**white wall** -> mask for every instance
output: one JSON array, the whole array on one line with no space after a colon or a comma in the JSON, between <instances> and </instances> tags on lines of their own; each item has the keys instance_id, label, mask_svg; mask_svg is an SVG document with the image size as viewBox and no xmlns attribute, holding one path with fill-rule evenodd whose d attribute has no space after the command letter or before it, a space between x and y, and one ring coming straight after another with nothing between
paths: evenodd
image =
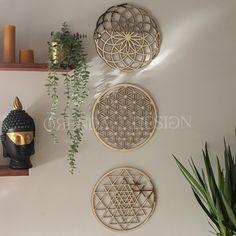
<instances>
[{"instance_id":1,"label":"white wall","mask_svg":"<svg viewBox=\"0 0 236 236\"><path fill-rule=\"evenodd\" d=\"M74 176L69 175L67 166L65 140L58 146L53 145L42 125L49 107L49 101L44 88L47 72L0 72L0 116L2 121L11 108L12 101L16 95L20 97L25 108L34 118L37 125L36 153L32 160L34 166L29 177L0 177L0 235L9 236L89 236L93 235L101 236L124 235L109 230L98 223L91 211L90 200L93 187L98 179L105 173L113 168L124 166L132 166L141 169L151 176L158 190L158 203L155 213L148 223L139 229L128 233L131 236L156 235L167 236L174 235L189 236L210 235L206 217L197 205L189 187L177 168L171 154L176 154L186 165L188 157L193 156L198 166L202 166L201 150L206 140L212 153L222 153L224 136L235 147L234 128L236 124L235 93L236 81L235 77L236 61L236 33L235 29L236 15L236 0L180 0L176 1L158 0L133 0L132 2L144 7L150 11L160 23L163 40L159 56L144 71L130 74L115 72L106 66L96 53L92 38L94 28L99 15L110 6L122 2L114 0L85 1L73 0L64 1L48 0L35 1L25 0L0 0L0 30L5 23L11 23L17 26L17 39L18 48L27 47L34 47L36 62L43 62L47 60L47 41L51 30L59 30L62 22L67 20L72 30L87 34L86 46L91 67L90 95L87 101L88 108L86 112L89 118L94 99L105 87L121 82L135 83L146 89L156 100L161 117L182 116L191 120L191 128L185 125L176 129L159 127L151 141L140 149L126 153L112 151L99 142L91 129L87 129L78 156L78 168ZM1 158L1 165L9 161Z\"/></svg>"}]
</instances>

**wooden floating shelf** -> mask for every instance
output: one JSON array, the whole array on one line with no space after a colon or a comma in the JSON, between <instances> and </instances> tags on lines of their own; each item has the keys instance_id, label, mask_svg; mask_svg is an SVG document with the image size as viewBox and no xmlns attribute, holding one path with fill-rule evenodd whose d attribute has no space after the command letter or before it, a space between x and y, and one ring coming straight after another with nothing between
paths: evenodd
<instances>
[{"instance_id":1,"label":"wooden floating shelf","mask_svg":"<svg viewBox=\"0 0 236 236\"><path fill-rule=\"evenodd\" d=\"M2 63L4 64L0 64L0 71L48 71L48 67L47 63L28 64L19 64L15 63L11 64L6 64ZM64 69L56 69L56 71L61 72L66 72L66 70Z\"/></svg>"},{"instance_id":2,"label":"wooden floating shelf","mask_svg":"<svg viewBox=\"0 0 236 236\"><path fill-rule=\"evenodd\" d=\"M0 166L0 177L3 176L29 176L29 170L27 169L12 169L7 166Z\"/></svg>"}]
</instances>

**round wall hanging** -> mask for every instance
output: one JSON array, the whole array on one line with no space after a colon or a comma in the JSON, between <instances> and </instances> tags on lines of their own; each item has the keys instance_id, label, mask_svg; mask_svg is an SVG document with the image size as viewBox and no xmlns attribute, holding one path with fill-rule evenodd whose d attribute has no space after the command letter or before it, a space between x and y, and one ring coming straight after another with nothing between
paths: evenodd
<instances>
[{"instance_id":1,"label":"round wall hanging","mask_svg":"<svg viewBox=\"0 0 236 236\"><path fill-rule=\"evenodd\" d=\"M121 231L126 231L134 229L144 224L153 214L156 204L156 196L153 184L148 176L139 170L132 168L117 168L104 175L98 182L93 190L92 199L92 209L96 217L102 224L111 229Z\"/></svg>"},{"instance_id":2,"label":"round wall hanging","mask_svg":"<svg viewBox=\"0 0 236 236\"><path fill-rule=\"evenodd\" d=\"M160 47L160 35L159 28L153 18L144 10L129 4L121 4L110 8L102 15L100 17L97 22L94 34L94 40L97 51L100 56L107 64L113 68L117 68L126 72L139 70L147 65L158 55Z\"/></svg>"},{"instance_id":3,"label":"round wall hanging","mask_svg":"<svg viewBox=\"0 0 236 236\"><path fill-rule=\"evenodd\" d=\"M144 90L134 85L128 84L119 84L105 91L97 100L94 105L92 113L92 123L94 132L100 141L110 148L121 151L126 151L138 148L145 144L150 139L154 133L157 125L157 111L153 100Z\"/></svg>"}]
</instances>

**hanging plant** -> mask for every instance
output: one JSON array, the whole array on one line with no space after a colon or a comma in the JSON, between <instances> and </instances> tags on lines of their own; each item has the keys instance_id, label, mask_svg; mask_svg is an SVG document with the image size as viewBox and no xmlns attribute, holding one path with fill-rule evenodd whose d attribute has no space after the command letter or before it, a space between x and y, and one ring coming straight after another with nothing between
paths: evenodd
<instances>
[{"instance_id":1,"label":"hanging plant","mask_svg":"<svg viewBox=\"0 0 236 236\"><path fill-rule=\"evenodd\" d=\"M192 170L194 174L192 174L174 157L176 161L179 168L187 180L190 184L193 192L196 199L211 221L212 223L209 222L212 227L215 234L219 236L236 236L236 157L232 155L230 146L227 146L225 142L224 158L225 164L224 169L223 169L217 156L218 176L218 182L214 172L211 163L208 151L207 145L205 145L205 152L203 149L203 154L205 166L206 171L202 170L200 173L192 160L189 162Z\"/></svg>"},{"instance_id":2,"label":"hanging plant","mask_svg":"<svg viewBox=\"0 0 236 236\"><path fill-rule=\"evenodd\" d=\"M60 32L52 32L49 43L49 58L48 65L49 69L46 87L47 87L47 92L51 99L51 107L49 113L49 123L52 125L49 131L53 139L54 143L58 143L59 141L56 134L56 120L59 116L63 117L66 133L70 140L70 143L68 151L68 159L71 173L73 174L76 167L75 157L78 152L79 147L82 137L84 115L82 111L82 105L85 99L88 95L88 90L87 86L89 75L88 67L86 61L86 55L82 43L82 38L86 37L85 35L73 34L69 31L67 23L63 23ZM64 85L64 108L62 113L58 114L59 97L58 93L59 81L60 80L59 73L62 77ZM58 72L59 69L64 69L64 72Z\"/></svg>"}]
</instances>

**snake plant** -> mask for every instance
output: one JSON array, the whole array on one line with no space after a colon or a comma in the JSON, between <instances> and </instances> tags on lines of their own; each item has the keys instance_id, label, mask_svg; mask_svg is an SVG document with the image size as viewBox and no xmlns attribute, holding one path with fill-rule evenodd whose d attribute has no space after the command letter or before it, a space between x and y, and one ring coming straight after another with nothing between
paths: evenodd
<instances>
[{"instance_id":1,"label":"snake plant","mask_svg":"<svg viewBox=\"0 0 236 236\"><path fill-rule=\"evenodd\" d=\"M210 219L209 223L213 229L213 233L219 236L236 236L236 157L232 155L231 149L229 145L224 142L224 169L217 156L217 176L214 172L210 159L207 144L205 144L205 150L203 150L203 155L205 166L205 170L199 171L196 167L193 160L188 160L191 168L192 172L191 174L178 159L174 156L178 166L184 176L191 186L194 195L197 201L201 207Z\"/></svg>"}]
</instances>

